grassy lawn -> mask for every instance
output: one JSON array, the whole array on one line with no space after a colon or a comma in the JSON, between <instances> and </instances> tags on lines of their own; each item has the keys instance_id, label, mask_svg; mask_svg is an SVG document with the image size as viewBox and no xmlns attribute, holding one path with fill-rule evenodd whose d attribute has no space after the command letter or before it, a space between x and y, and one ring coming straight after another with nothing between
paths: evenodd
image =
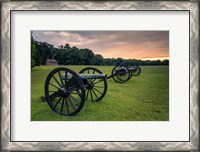
<instances>
[{"instance_id":1,"label":"grassy lawn","mask_svg":"<svg viewBox=\"0 0 200 152\"><path fill-rule=\"evenodd\" d=\"M31 120L34 121L99 121L169 121L169 66L147 66L141 67L142 71L140 75L136 77L132 77L130 80L123 84L117 83L111 79L108 80L108 88L107 92L105 96L101 101L97 102L86 101L81 111L75 116L63 116L56 113L52 111L47 102L40 101L40 97L44 95L44 85L46 78L50 71L56 67L44 66L41 66L32 68L31 79ZM95 66L105 74L110 75L113 67L111 66ZM65 66L68 68L78 72L86 66Z\"/></svg>"}]
</instances>

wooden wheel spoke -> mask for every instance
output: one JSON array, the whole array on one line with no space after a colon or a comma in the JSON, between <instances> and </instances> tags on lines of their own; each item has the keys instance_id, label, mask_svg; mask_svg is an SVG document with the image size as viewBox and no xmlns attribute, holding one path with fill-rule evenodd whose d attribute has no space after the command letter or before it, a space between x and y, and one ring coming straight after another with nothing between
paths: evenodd
<instances>
[{"instance_id":1,"label":"wooden wheel spoke","mask_svg":"<svg viewBox=\"0 0 200 152\"><path fill-rule=\"evenodd\" d=\"M80 93L80 90L77 90L77 92L80 96L82 93Z\"/></svg>"},{"instance_id":2,"label":"wooden wheel spoke","mask_svg":"<svg viewBox=\"0 0 200 152\"><path fill-rule=\"evenodd\" d=\"M61 85L54 75L52 76L53 78L60 87L63 87Z\"/></svg>"},{"instance_id":3,"label":"wooden wheel spoke","mask_svg":"<svg viewBox=\"0 0 200 152\"><path fill-rule=\"evenodd\" d=\"M98 97L94 90L92 88L92 91L98 100Z\"/></svg>"},{"instance_id":4,"label":"wooden wheel spoke","mask_svg":"<svg viewBox=\"0 0 200 152\"><path fill-rule=\"evenodd\" d=\"M91 88L90 90L90 94L92 102L93 100L93 98Z\"/></svg>"},{"instance_id":5,"label":"wooden wheel spoke","mask_svg":"<svg viewBox=\"0 0 200 152\"><path fill-rule=\"evenodd\" d=\"M67 71L65 71L65 85L67 85Z\"/></svg>"},{"instance_id":6,"label":"wooden wheel spoke","mask_svg":"<svg viewBox=\"0 0 200 152\"><path fill-rule=\"evenodd\" d=\"M86 95L86 101L88 99L89 89L86 89L87 94Z\"/></svg>"},{"instance_id":7,"label":"wooden wheel spoke","mask_svg":"<svg viewBox=\"0 0 200 152\"><path fill-rule=\"evenodd\" d=\"M64 102L64 97L62 101L61 110L60 109L61 113L63 112Z\"/></svg>"},{"instance_id":8,"label":"wooden wheel spoke","mask_svg":"<svg viewBox=\"0 0 200 152\"><path fill-rule=\"evenodd\" d=\"M61 89L57 87L57 86L49 82L47 83L60 90L61 90Z\"/></svg>"},{"instance_id":9,"label":"wooden wheel spoke","mask_svg":"<svg viewBox=\"0 0 200 152\"><path fill-rule=\"evenodd\" d=\"M126 74L124 75L119 76L123 79L123 78L126 79L127 79L128 76Z\"/></svg>"},{"instance_id":10,"label":"wooden wheel spoke","mask_svg":"<svg viewBox=\"0 0 200 152\"><path fill-rule=\"evenodd\" d=\"M49 94L50 99L54 99L60 95L60 93L59 92L56 92L52 93L50 96Z\"/></svg>"},{"instance_id":11,"label":"wooden wheel spoke","mask_svg":"<svg viewBox=\"0 0 200 152\"><path fill-rule=\"evenodd\" d=\"M124 80L125 78L126 79L125 75L121 75L123 76L120 76L120 78ZM123 79L123 78L124 78L124 79Z\"/></svg>"},{"instance_id":12,"label":"wooden wheel spoke","mask_svg":"<svg viewBox=\"0 0 200 152\"><path fill-rule=\"evenodd\" d=\"M118 75L117 76L116 74L115 79L121 80L120 79Z\"/></svg>"},{"instance_id":13,"label":"wooden wheel spoke","mask_svg":"<svg viewBox=\"0 0 200 152\"><path fill-rule=\"evenodd\" d=\"M98 82L92 83L95 84L99 83L103 81L103 79L99 80Z\"/></svg>"},{"instance_id":14,"label":"wooden wheel spoke","mask_svg":"<svg viewBox=\"0 0 200 152\"><path fill-rule=\"evenodd\" d=\"M56 104L55 103L54 108L56 108L56 107L60 101L61 101L62 97L60 97Z\"/></svg>"},{"instance_id":15,"label":"wooden wheel spoke","mask_svg":"<svg viewBox=\"0 0 200 152\"><path fill-rule=\"evenodd\" d=\"M60 71L58 71L58 74L62 85L63 85L63 81L61 77Z\"/></svg>"},{"instance_id":16,"label":"wooden wheel spoke","mask_svg":"<svg viewBox=\"0 0 200 152\"><path fill-rule=\"evenodd\" d=\"M96 79L95 77L91 82L94 83Z\"/></svg>"},{"instance_id":17,"label":"wooden wheel spoke","mask_svg":"<svg viewBox=\"0 0 200 152\"><path fill-rule=\"evenodd\" d=\"M69 97L67 97L68 100L73 110L76 110L75 106Z\"/></svg>"},{"instance_id":18,"label":"wooden wheel spoke","mask_svg":"<svg viewBox=\"0 0 200 152\"><path fill-rule=\"evenodd\" d=\"M68 100L66 98L66 103L67 113L69 114L70 113L69 109Z\"/></svg>"},{"instance_id":19,"label":"wooden wheel spoke","mask_svg":"<svg viewBox=\"0 0 200 152\"><path fill-rule=\"evenodd\" d=\"M69 90L66 91L69 91L73 89L79 85L80 84L75 84L75 85L67 89Z\"/></svg>"},{"instance_id":20,"label":"wooden wheel spoke","mask_svg":"<svg viewBox=\"0 0 200 152\"><path fill-rule=\"evenodd\" d=\"M119 81L123 81L119 76L118 79Z\"/></svg>"},{"instance_id":21,"label":"wooden wheel spoke","mask_svg":"<svg viewBox=\"0 0 200 152\"><path fill-rule=\"evenodd\" d=\"M106 87L100 86L96 86L96 84L94 87L100 88L104 88Z\"/></svg>"},{"instance_id":22,"label":"wooden wheel spoke","mask_svg":"<svg viewBox=\"0 0 200 152\"><path fill-rule=\"evenodd\" d=\"M73 99L76 103L80 104L80 102L75 99L72 95L70 95L68 96L72 98L70 99Z\"/></svg>"},{"instance_id":23,"label":"wooden wheel spoke","mask_svg":"<svg viewBox=\"0 0 200 152\"><path fill-rule=\"evenodd\" d=\"M101 94L104 94L98 90L96 88L92 88Z\"/></svg>"}]
</instances>

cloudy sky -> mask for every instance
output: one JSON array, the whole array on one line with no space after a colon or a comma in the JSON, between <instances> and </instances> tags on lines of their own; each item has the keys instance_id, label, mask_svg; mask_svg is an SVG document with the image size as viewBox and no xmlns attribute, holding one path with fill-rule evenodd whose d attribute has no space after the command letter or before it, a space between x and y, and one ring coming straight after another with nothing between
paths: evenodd
<instances>
[{"instance_id":1,"label":"cloudy sky","mask_svg":"<svg viewBox=\"0 0 200 152\"><path fill-rule=\"evenodd\" d=\"M63 45L67 43L71 46L75 46L79 48L88 48L92 50L96 54L101 54L105 58L115 58L119 57L127 59L169 59L169 31L33 31L33 36L35 40L45 42L52 44L56 47Z\"/></svg>"}]
</instances>

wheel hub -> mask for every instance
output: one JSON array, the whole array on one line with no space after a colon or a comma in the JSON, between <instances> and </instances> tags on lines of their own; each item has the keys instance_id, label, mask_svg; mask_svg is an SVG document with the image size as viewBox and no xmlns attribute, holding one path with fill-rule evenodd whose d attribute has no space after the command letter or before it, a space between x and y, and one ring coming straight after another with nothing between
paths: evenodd
<instances>
[{"instance_id":1,"label":"wheel hub","mask_svg":"<svg viewBox=\"0 0 200 152\"><path fill-rule=\"evenodd\" d=\"M66 87L62 87L61 90L62 96L65 97L69 96L70 93L67 91Z\"/></svg>"},{"instance_id":2,"label":"wheel hub","mask_svg":"<svg viewBox=\"0 0 200 152\"><path fill-rule=\"evenodd\" d=\"M92 89L94 86L93 82L88 82L88 89Z\"/></svg>"}]
</instances>

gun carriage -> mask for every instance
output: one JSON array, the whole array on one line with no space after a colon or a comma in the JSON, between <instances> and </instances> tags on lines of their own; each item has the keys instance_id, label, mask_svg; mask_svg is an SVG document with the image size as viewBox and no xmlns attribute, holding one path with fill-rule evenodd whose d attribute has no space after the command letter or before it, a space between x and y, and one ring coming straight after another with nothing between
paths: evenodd
<instances>
[{"instance_id":1,"label":"gun carriage","mask_svg":"<svg viewBox=\"0 0 200 152\"><path fill-rule=\"evenodd\" d=\"M45 98L52 110L62 115L73 116L77 114L83 108L84 102L90 98L91 101L95 101L97 102L103 99L106 94L107 90L107 79L111 78L115 81L119 83L123 83L127 81L135 74L132 74L136 71L134 67L117 66L114 67L110 76L105 75L99 70L93 67L88 67L83 69L78 73L75 72L67 68L62 67L52 70L49 74L46 79L45 86ZM141 73L141 68L140 71Z\"/></svg>"}]
</instances>

